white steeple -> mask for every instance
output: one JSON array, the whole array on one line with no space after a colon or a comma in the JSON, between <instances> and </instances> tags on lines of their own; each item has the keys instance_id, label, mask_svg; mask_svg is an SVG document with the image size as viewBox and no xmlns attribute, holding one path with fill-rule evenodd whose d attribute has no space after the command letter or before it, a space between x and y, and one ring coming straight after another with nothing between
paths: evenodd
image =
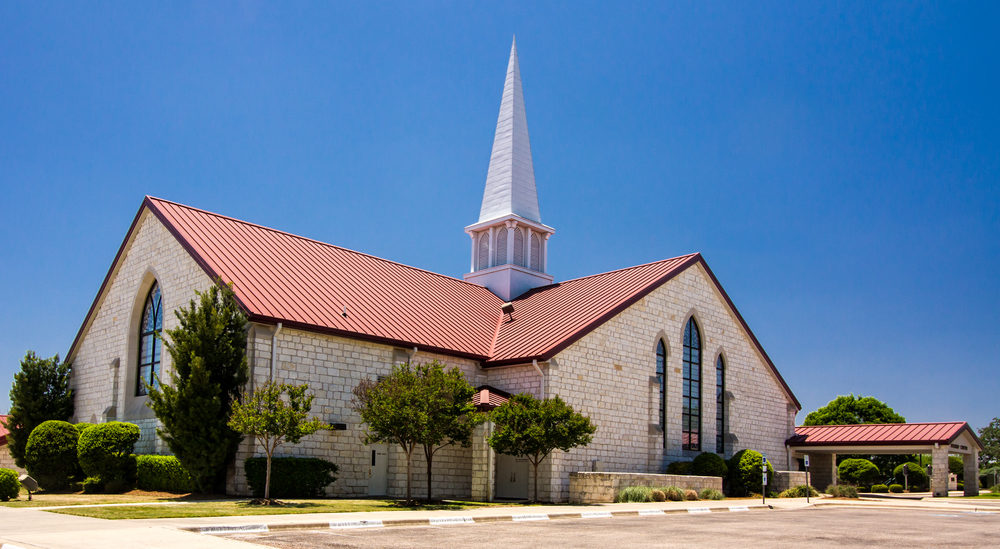
<instances>
[{"instance_id":1,"label":"white steeple","mask_svg":"<svg viewBox=\"0 0 1000 549\"><path fill-rule=\"evenodd\" d=\"M516 39L512 45L479 219L476 223L465 228L472 240L472 254L470 272L464 276L465 280L485 286L505 300L510 300L535 287L551 284L554 277L545 273L547 260L547 241L555 230L541 223L527 125L516 44Z\"/></svg>"},{"instance_id":2,"label":"white steeple","mask_svg":"<svg viewBox=\"0 0 1000 549\"><path fill-rule=\"evenodd\" d=\"M510 214L515 214L535 222L541 223L531 154L528 129L515 39L512 43L503 92L480 214L479 223Z\"/></svg>"}]
</instances>

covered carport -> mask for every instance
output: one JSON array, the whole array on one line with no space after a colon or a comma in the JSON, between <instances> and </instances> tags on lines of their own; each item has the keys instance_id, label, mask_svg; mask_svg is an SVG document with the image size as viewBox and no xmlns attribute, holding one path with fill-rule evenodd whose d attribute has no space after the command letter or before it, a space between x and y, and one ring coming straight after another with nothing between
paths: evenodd
<instances>
[{"instance_id":1,"label":"covered carport","mask_svg":"<svg viewBox=\"0 0 1000 549\"><path fill-rule=\"evenodd\" d=\"M983 448L982 443L966 422L944 422L940 423L916 423L837 425L796 427L794 436L785 441L790 460L809 456L811 484L821 490L837 481L837 470L836 459L838 454L860 454L865 455L888 454L930 454L932 458L932 473L930 477L930 487L935 497L947 497L949 468L948 455L953 454L962 456L964 467L964 492L965 496L978 495L978 454Z\"/></svg>"}]
</instances>

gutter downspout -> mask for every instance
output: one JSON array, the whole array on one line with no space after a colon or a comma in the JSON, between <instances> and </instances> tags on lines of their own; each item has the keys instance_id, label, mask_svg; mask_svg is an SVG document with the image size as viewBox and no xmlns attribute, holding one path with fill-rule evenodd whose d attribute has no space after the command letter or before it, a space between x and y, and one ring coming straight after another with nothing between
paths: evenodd
<instances>
[{"instance_id":1,"label":"gutter downspout","mask_svg":"<svg viewBox=\"0 0 1000 549\"><path fill-rule=\"evenodd\" d=\"M275 375L275 368L277 356L277 337L282 330L283 326L281 322L278 322L272 334L271 343L271 356L270 365L269 380L273 382Z\"/></svg>"},{"instance_id":2,"label":"gutter downspout","mask_svg":"<svg viewBox=\"0 0 1000 549\"><path fill-rule=\"evenodd\" d=\"M540 367L539 367L537 359L532 359L532 365L536 370L541 377L540 390L540 394L539 398L544 400L545 396L545 387L546 377L544 373Z\"/></svg>"}]
</instances>

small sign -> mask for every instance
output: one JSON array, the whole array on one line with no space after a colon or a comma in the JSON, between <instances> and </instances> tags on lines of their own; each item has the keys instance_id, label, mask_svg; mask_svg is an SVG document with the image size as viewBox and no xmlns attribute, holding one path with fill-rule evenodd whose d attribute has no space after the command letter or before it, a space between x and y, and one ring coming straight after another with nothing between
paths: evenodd
<instances>
[{"instance_id":1,"label":"small sign","mask_svg":"<svg viewBox=\"0 0 1000 549\"><path fill-rule=\"evenodd\" d=\"M765 471L762 475L762 482L765 487L768 483L767 474Z\"/></svg>"},{"instance_id":2,"label":"small sign","mask_svg":"<svg viewBox=\"0 0 1000 549\"><path fill-rule=\"evenodd\" d=\"M804 465L807 469L810 465L810 460L809 455L805 455L804 458Z\"/></svg>"},{"instance_id":3,"label":"small sign","mask_svg":"<svg viewBox=\"0 0 1000 549\"><path fill-rule=\"evenodd\" d=\"M767 460L766 455L763 455L762 453L762 464L766 464L767 462Z\"/></svg>"}]
</instances>

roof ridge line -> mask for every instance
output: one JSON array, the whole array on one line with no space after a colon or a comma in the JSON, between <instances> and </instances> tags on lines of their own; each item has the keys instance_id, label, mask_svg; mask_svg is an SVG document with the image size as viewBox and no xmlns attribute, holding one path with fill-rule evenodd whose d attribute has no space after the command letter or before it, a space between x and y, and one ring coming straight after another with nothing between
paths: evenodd
<instances>
[{"instance_id":1,"label":"roof ridge line","mask_svg":"<svg viewBox=\"0 0 1000 549\"><path fill-rule=\"evenodd\" d=\"M621 272L671 261L686 259L700 255L699 251L677 256L631 266L615 269L608 271L597 273L563 281L537 288L540 290L549 286L560 285L572 282L583 280L590 278Z\"/></svg>"},{"instance_id":2,"label":"roof ridge line","mask_svg":"<svg viewBox=\"0 0 1000 549\"><path fill-rule=\"evenodd\" d=\"M914 422L892 423L868 423L846 424L812 425L808 426L804 425L796 426L796 429L801 428L855 427L891 426L916 425L950 425L968 423L965 421L938 421L936 422Z\"/></svg>"},{"instance_id":3,"label":"roof ridge line","mask_svg":"<svg viewBox=\"0 0 1000 549\"><path fill-rule=\"evenodd\" d=\"M146 195L147 199L166 203L187 209L261 229L329 247L381 261L455 281L471 286L484 289L491 294L485 287L458 278L384 258L311 238L237 218L191 206L174 201Z\"/></svg>"}]
</instances>

